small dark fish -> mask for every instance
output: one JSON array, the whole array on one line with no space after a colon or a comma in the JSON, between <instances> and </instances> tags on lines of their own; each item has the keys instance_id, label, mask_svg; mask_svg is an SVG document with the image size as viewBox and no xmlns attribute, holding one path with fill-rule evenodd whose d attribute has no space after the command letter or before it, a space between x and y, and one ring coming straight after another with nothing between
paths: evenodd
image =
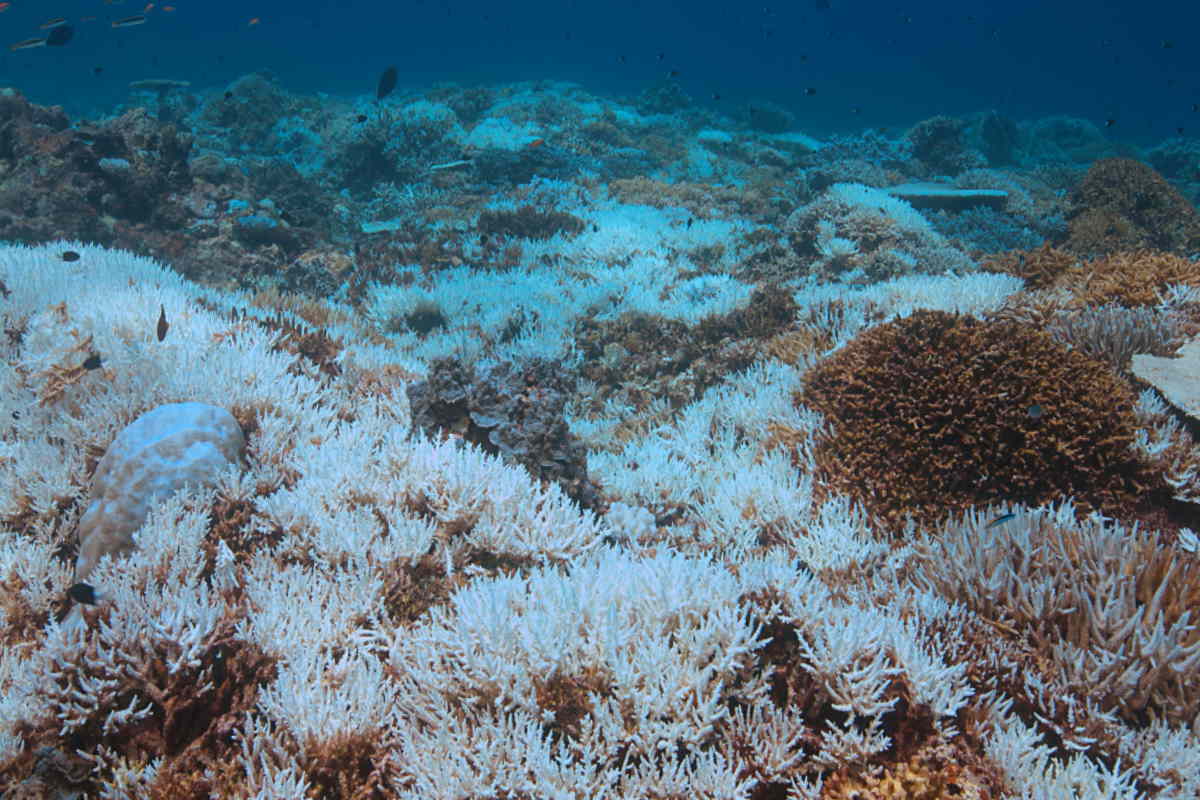
<instances>
[{"instance_id":1,"label":"small dark fish","mask_svg":"<svg viewBox=\"0 0 1200 800\"><path fill-rule=\"evenodd\" d=\"M51 30L46 39L47 46L63 46L70 42L74 34L74 30L72 26L64 24Z\"/></svg>"},{"instance_id":2,"label":"small dark fish","mask_svg":"<svg viewBox=\"0 0 1200 800\"><path fill-rule=\"evenodd\" d=\"M366 122L369 117L365 114L360 114L356 116L356 122L360 124Z\"/></svg>"},{"instance_id":3,"label":"small dark fish","mask_svg":"<svg viewBox=\"0 0 1200 800\"><path fill-rule=\"evenodd\" d=\"M94 75L98 76L102 74L104 70L104 66L95 66L92 71Z\"/></svg>"},{"instance_id":4,"label":"small dark fish","mask_svg":"<svg viewBox=\"0 0 1200 800\"><path fill-rule=\"evenodd\" d=\"M713 92L712 97L713 101L719 101L721 100L721 96L718 92Z\"/></svg>"},{"instance_id":5,"label":"small dark fish","mask_svg":"<svg viewBox=\"0 0 1200 800\"><path fill-rule=\"evenodd\" d=\"M91 353L83 363L83 367L89 371L100 368L102 365L102 357L97 353Z\"/></svg>"},{"instance_id":6,"label":"small dark fish","mask_svg":"<svg viewBox=\"0 0 1200 800\"><path fill-rule=\"evenodd\" d=\"M1002 524L1015 518L1016 514L1013 512L1009 512L998 517L992 520L985 526L985 530L994 528Z\"/></svg>"},{"instance_id":7,"label":"small dark fish","mask_svg":"<svg viewBox=\"0 0 1200 800\"><path fill-rule=\"evenodd\" d=\"M679 70L673 69L668 71L668 77L675 78L679 76Z\"/></svg>"},{"instance_id":8,"label":"small dark fish","mask_svg":"<svg viewBox=\"0 0 1200 800\"><path fill-rule=\"evenodd\" d=\"M74 262L80 260L81 256L77 251L67 250L62 253L60 257L65 262Z\"/></svg>"},{"instance_id":9,"label":"small dark fish","mask_svg":"<svg viewBox=\"0 0 1200 800\"><path fill-rule=\"evenodd\" d=\"M1164 40L1162 43L1162 49L1173 49L1175 45L1174 41L1170 40Z\"/></svg>"},{"instance_id":10,"label":"small dark fish","mask_svg":"<svg viewBox=\"0 0 1200 800\"><path fill-rule=\"evenodd\" d=\"M223 96L225 100L229 100L233 99L234 95L232 91L226 91Z\"/></svg>"},{"instance_id":11,"label":"small dark fish","mask_svg":"<svg viewBox=\"0 0 1200 800\"><path fill-rule=\"evenodd\" d=\"M75 584L68 588L66 593L69 598L78 603L88 605L96 605L96 597L94 587L88 584L80 582Z\"/></svg>"},{"instance_id":12,"label":"small dark fish","mask_svg":"<svg viewBox=\"0 0 1200 800\"><path fill-rule=\"evenodd\" d=\"M1107 118L1104 123L1104 127L1107 128L1113 127L1116 123L1116 118Z\"/></svg>"},{"instance_id":13,"label":"small dark fish","mask_svg":"<svg viewBox=\"0 0 1200 800\"><path fill-rule=\"evenodd\" d=\"M144 24L147 20L146 15L135 15L115 20L110 24L114 28L130 27Z\"/></svg>"},{"instance_id":14,"label":"small dark fish","mask_svg":"<svg viewBox=\"0 0 1200 800\"><path fill-rule=\"evenodd\" d=\"M1193 103L1192 106L1192 112L1196 112L1200 111L1200 103Z\"/></svg>"},{"instance_id":15,"label":"small dark fish","mask_svg":"<svg viewBox=\"0 0 1200 800\"><path fill-rule=\"evenodd\" d=\"M592 228L593 232L599 232L600 229L598 224L594 223L593 222Z\"/></svg>"},{"instance_id":16,"label":"small dark fish","mask_svg":"<svg viewBox=\"0 0 1200 800\"><path fill-rule=\"evenodd\" d=\"M657 60L661 62L662 61L663 61L665 57L665 53L660 51L657 55Z\"/></svg>"},{"instance_id":17,"label":"small dark fish","mask_svg":"<svg viewBox=\"0 0 1200 800\"><path fill-rule=\"evenodd\" d=\"M1183 136L1186 130L1182 127L1178 127L1176 130L1179 136Z\"/></svg>"},{"instance_id":18,"label":"small dark fish","mask_svg":"<svg viewBox=\"0 0 1200 800\"><path fill-rule=\"evenodd\" d=\"M380 76L377 86L377 102L381 101L391 94L397 85L398 75L397 69L394 65L386 68Z\"/></svg>"},{"instance_id":19,"label":"small dark fish","mask_svg":"<svg viewBox=\"0 0 1200 800\"><path fill-rule=\"evenodd\" d=\"M211 672L213 684L220 684L224 682L227 676L226 657L224 646L219 646L214 650L213 657L212 672Z\"/></svg>"},{"instance_id":20,"label":"small dark fish","mask_svg":"<svg viewBox=\"0 0 1200 800\"><path fill-rule=\"evenodd\" d=\"M812 96L817 93L817 89L813 87L808 87L803 90L803 94L806 96Z\"/></svg>"},{"instance_id":21,"label":"small dark fish","mask_svg":"<svg viewBox=\"0 0 1200 800\"><path fill-rule=\"evenodd\" d=\"M166 319L165 314L165 309L160 303L160 315L158 319L156 331L158 341L163 341L169 329L169 324Z\"/></svg>"},{"instance_id":22,"label":"small dark fish","mask_svg":"<svg viewBox=\"0 0 1200 800\"><path fill-rule=\"evenodd\" d=\"M59 17L48 20L48 21L39 26L42 30L46 30L58 27L67 24L67 19L63 17Z\"/></svg>"},{"instance_id":23,"label":"small dark fish","mask_svg":"<svg viewBox=\"0 0 1200 800\"><path fill-rule=\"evenodd\" d=\"M1028 414L1030 418L1036 420L1041 418L1043 414L1043 407L1039 404L1033 404L1028 409Z\"/></svg>"},{"instance_id":24,"label":"small dark fish","mask_svg":"<svg viewBox=\"0 0 1200 800\"><path fill-rule=\"evenodd\" d=\"M694 218L690 216L687 220L686 224L686 228L689 229L693 226L694 222Z\"/></svg>"}]
</instances>

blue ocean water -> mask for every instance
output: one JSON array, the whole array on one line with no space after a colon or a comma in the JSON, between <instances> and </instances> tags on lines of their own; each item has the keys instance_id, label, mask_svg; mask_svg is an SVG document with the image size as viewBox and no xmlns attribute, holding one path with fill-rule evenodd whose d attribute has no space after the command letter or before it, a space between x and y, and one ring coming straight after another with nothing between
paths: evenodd
<instances>
[{"instance_id":1,"label":"blue ocean water","mask_svg":"<svg viewBox=\"0 0 1200 800\"><path fill-rule=\"evenodd\" d=\"M1046 2L890 3L817 0L742 3L652 0L481 3L444 0L386 3L375 0L208 2L185 0L153 4L92 0L12 1L0 15L0 28L12 43L45 34L40 25L62 16L75 30L67 46L8 51L0 55L0 84L15 86L39 104L61 104L71 115L100 113L126 97L128 82L148 78L186 79L199 88L221 85L252 70L267 70L292 92L370 93L382 68L397 65L401 90L443 81L492 84L538 78L572 80L597 93L635 93L670 74L699 102L716 106L770 100L792 109L812 132L908 125L929 116L992 109L1016 119L1063 113L1108 123L1112 137L1144 143L1200 128L1200 71L1196 57L1200 10L1182 2ZM111 22L145 12L146 24L113 29Z\"/></svg>"}]
</instances>

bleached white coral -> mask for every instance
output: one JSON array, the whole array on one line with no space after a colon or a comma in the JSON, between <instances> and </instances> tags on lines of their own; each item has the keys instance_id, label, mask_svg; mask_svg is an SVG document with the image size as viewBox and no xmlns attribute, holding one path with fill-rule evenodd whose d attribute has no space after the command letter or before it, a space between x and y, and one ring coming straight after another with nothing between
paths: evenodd
<instances>
[{"instance_id":1,"label":"bleached white coral","mask_svg":"<svg viewBox=\"0 0 1200 800\"><path fill-rule=\"evenodd\" d=\"M615 537L620 541L637 540L654 532L656 526L654 514L642 506L633 506L619 501L612 504L605 516L605 521L613 532Z\"/></svg>"},{"instance_id":2,"label":"bleached white coral","mask_svg":"<svg viewBox=\"0 0 1200 800\"><path fill-rule=\"evenodd\" d=\"M1183 424L1171 412L1156 390L1149 388L1140 393L1134 409L1139 425L1135 433L1134 447L1151 463L1157 465L1162 471L1163 480L1174 490L1173 497L1184 502L1200 502L1200 450Z\"/></svg>"},{"instance_id":3,"label":"bleached white coral","mask_svg":"<svg viewBox=\"0 0 1200 800\"><path fill-rule=\"evenodd\" d=\"M856 183L835 183L827 189L826 196L830 201L852 208L862 208L885 214L893 219L904 229L913 231L930 232L934 229L929 223L911 204L890 194L884 190Z\"/></svg>"},{"instance_id":4,"label":"bleached white coral","mask_svg":"<svg viewBox=\"0 0 1200 800\"><path fill-rule=\"evenodd\" d=\"M208 309L252 306L245 297L198 291L145 259L78 247L96 280L56 259L56 248L0 250L0 278L14 294L0 308L6 325L31 324L24 342L0 336L0 611L6 648L0 654L0 757L43 745L78 748L99 770L89 779L97 796L162 792L165 778L226 781L230 797L287 798L324 791L332 772L352 783L359 778L320 760L352 740L382 794L408 798L516 795L563 798L747 797L774 781L795 797L816 797L829 770L877 768L893 731L915 707L932 716L930 738L974 748L954 727L964 712L975 720L999 701L974 695L962 660L977 613L954 594L917 577L924 550L877 540L859 508L815 490L812 443L824 424L792 399L808 362L755 364L680 410L660 403L651 422L592 456L614 511L601 520L522 471L460 443L411 436L402 381L424 367L412 350L392 352L331 304L331 331L343 340L336 377L283 350L271 329ZM187 400L223 404L248 420L250 465L221 471L206 490L187 489L153 504L128 557L95 568L109 595L77 625L54 621L70 570L60 560L87 489L89 465L128 420L157 404ZM1110 713L1104 741L1088 725L1107 712L1079 701L1074 687L1094 664L1064 648L1045 657L1083 665L1069 680L1025 681L1026 698L1065 694L1040 731L1062 730L1053 745L1001 712L983 731L986 750L1023 796L1132 796L1135 784L1194 795L1194 733L1162 721L1134 731ZM874 320L876 299L892 314L926 302L987 307L1011 282L945 277L846 293L842 308L801 291L820 331L837 341ZM222 763L198 768L168 752L141 756L167 709L184 700L213 704L213 727L184 747L189 759L219 738ZM1122 644L1159 663L1193 667L1181 623L1133 632ZM431 603L410 617L392 607L402 577ZM1131 598L1118 589L1091 609L1103 617L1121 616ZM1026 579L1019 595L1057 610L1042 581ZM776 679L787 676L812 700L780 702ZM105 356L103 369L84 370L78 358L87 339ZM1011 576L989 574L975 595L1008 590ZM616 308L625 294L588 286L599 307ZM604 546L619 527L644 534L620 549ZM1055 525L1077 524L1073 509L1038 512ZM975 538L959 566L993 557ZM162 303L172 326L161 343L152 328ZM1083 554L1087 560L1135 534L1123 531ZM1167 709L1177 697L1158 683L1155 703ZM1155 668L1130 672L1133 682L1164 677ZM1100 627L1095 640L1113 643L1120 626ZM1152 598L1141 606L1152 619L1164 601Z\"/></svg>"},{"instance_id":5,"label":"bleached white coral","mask_svg":"<svg viewBox=\"0 0 1200 800\"><path fill-rule=\"evenodd\" d=\"M510 577L478 580L454 594L448 609L433 609L430 623L409 631L380 631L379 638L393 667L422 691L464 702L480 714L519 711L539 717L538 686L555 677L592 676L591 713L580 722L579 745L582 752L615 753L620 746L651 755L663 747L698 746L725 715L725 688L759 646L758 631L738 602L739 582L726 570L704 561L666 554L640 560L613 550L602 550L594 560L579 563L567 574L543 568L527 579Z\"/></svg>"},{"instance_id":6,"label":"bleached white coral","mask_svg":"<svg viewBox=\"0 0 1200 800\"><path fill-rule=\"evenodd\" d=\"M352 652L333 657L324 648L293 649L273 681L260 692L257 708L267 718L286 729L300 744L302 749L308 744L359 732L380 730L387 724L395 709L396 687L384 679L384 666L380 660L362 652Z\"/></svg>"},{"instance_id":7,"label":"bleached white coral","mask_svg":"<svg viewBox=\"0 0 1200 800\"><path fill-rule=\"evenodd\" d=\"M162 699L154 680L170 681L178 672L190 676L188 683L195 696L202 696L213 689L210 667L202 665L201 658L229 609L223 599L196 578L201 563L198 532L206 525L205 512L185 508L192 496L183 492L152 514L146 531L157 537L152 545L135 552L125 564L103 561L95 573L106 588L108 611L98 626L90 628L70 619L64 626L51 622L27 673L13 682L13 692L26 698L25 713L33 717L45 714L59 721L63 734L93 725L106 735L117 735L139 719L145 719ZM146 586L150 564L160 576L161 584Z\"/></svg>"},{"instance_id":8,"label":"bleached white coral","mask_svg":"<svg viewBox=\"0 0 1200 800\"><path fill-rule=\"evenodd\" d=\"M1133 771L1118 764L1108 767L1081 755L1076 755L1064 760L1054 757L1051 748L1039 735L1010 712L1011 703L999 702L991 710L992 733L985 741L984 747L988 756L1000 765L1021 800L1061 800L1061 798L1135 800L1144 796L1138 791Z\"/></svg>"},{"instance_id":9,"label":"bleached white coral","mask_svg":"<svg viewBox=\"0 0 1200 800\"><path fill-rule=\"evenodd\" d=\"M826 271L875 281L916 272L939 274L949 271L973 271L974 265L969 256L938 233L921 214L908 203L880 189L853 183L835 183L816 199L795 211L787 221L787 228L802 239L807 239L820 258L820 265Z\"/></svg>"},{"instance_id":10,"label":"bleached white coral","mask_svg":"<svg viewBox=\"0 0 1200 800\"><path fill-rule=\"evenodd\" d=\"M846 258L855 255L859 252L859 247L853 240L836 236L836 224L829 220L819 220L816 226L816 248L826 259L835 260Z\"/></svg>"},{"instance_id":11,"label":"bleached white coral","mask_svg":"<svg viewBox=\"0 0 1200 800\"><path fill-rule=\"evenodd\" d=\"M84 580L104 555L121 555L133 546L132 534L143 522L151 506L185 485L200 487L211 485L224 469L238 464L243 456L245 443L241 427L227 410L208 404L185 402L161 405L140 416L126 427L109 446L95 471L88 505L79 523L79 554L76 566L76 580Z\"/></svg>"}]
</instances>

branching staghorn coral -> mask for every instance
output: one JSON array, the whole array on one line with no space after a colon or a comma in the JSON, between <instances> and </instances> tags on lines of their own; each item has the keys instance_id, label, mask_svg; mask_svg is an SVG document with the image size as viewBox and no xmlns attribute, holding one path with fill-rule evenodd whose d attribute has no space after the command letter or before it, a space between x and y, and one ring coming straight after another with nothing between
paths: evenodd
<instances>
[{"instance_id":1,"label":"branching staghorn coral","mask_svg":"<svg viewBox=\"0 0 1200 800\"><path fill-rule=\"evenodd\" d=\"M1200 601L1200 559L1164 542L1160 533L1115 525L1097 516L1078 521L1069 505L1056 509L1014 512L1014 517L988 529L982 542L978 525L967 522L948 524L930 538L922 578L952 601L962 603L1021 645L1031 647L1042 674L1026 676L1021 695L1051 721L1076 714L1067 707L1078 698L1078 709L1115 735L1118 720L1158 719L1191 726L1200 713L1200 635L1191 619ZM1081 739L1075 746L1086 751L1090 743ZM1066 728L1056 733L1069 743Z\"/></svg>"},{"instance_id":2,"label":"branching staghorn coral","mask_svg":"<svg viewBox=\"0 0 1200 800\"><path fill-rule=\"evenodd\" d=\"M926 556L914 527L887 542L845 495L814 496L813 443L827 423L790 399L814 359L757 364L595 462L626 505L603 521L528 475L466 444L414 436L394 354L340 311L324 333L340 342L335 372L310 354L277 346L285 334L267 313L226 314L245 297L201 292L144 259L79 247L90 282L64 267L41 269L55 249L0 249L0 278L13 294L0 314L34 320L35 337L0 343L10 384L0 384L0 478L13 497L0 520L0 790L69 792L99 797L393 797L734 798L938 792L993 798L1045 792L1133 792L1168 797L1197 785L1196 733L1168 716L1139 731L1105 708L1067 700L1077 678L1049 652L1052 670L1016 685L996 678L1009 664L1030 671L1029 652L978 612L919 579ZM248 465L154 503L127 553L102 557L92 576L106 591L97 607L63 617L76 524L96 465L121 428L150 407L184 399L223 405L246 433ZM106 355L104 380L88 374L41 407L36 377L12 368L75 342L74 329ZM879 320L855 307L830 323L856 330ZM1149 672L1151 710L1175 689ZM1160 605L1169 616L1196 605L1190 594L1171 603L1165 589ZM168 306L171 334L159 342L153 327L161 304ZM1145 580L1177 581L1156 555ZM1096 739L1073 753L1057 730ZM955 290L988 306L996 299L969 284ZM1037 722L1036 697L1051 717L1054 725Z\"/></svg>"}]
</instances>

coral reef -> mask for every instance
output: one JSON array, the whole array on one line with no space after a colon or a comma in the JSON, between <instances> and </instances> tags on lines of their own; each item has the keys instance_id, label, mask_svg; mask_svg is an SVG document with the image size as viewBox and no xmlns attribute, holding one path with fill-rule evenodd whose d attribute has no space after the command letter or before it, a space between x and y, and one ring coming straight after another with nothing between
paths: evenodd
<instances>
[{"instance_id":1,"label":"coral reef","mask_svg":"<svg viewBox=\"0 0 1200 800\"><path fill-rule=\"evenodd\" d=\"M781 287L768 285L754 291L746 308L707 317L694 326L644 313L629 313L610 321L583 320L576 330L583 361L579 374L597 385L602 400L620 399L641 411L656 402L676 409L700 397L705 390L721 380L721 376L749 367L760 355L767 341L789 329L796 313L795 301Z\"/></svg>"},{"instance_id":2,"label":"coral reef","mask_svg":"<svg viewBox=\"0 0 1200 800\"><path fill-rule=\"evenodd\" d=\"M1060 285L1085 302L1095 304L1115 303L1127 307L1152 306L1160 302L1165 291L1171 286L1188 287L1200 287L1200 277L1194 261L1171 253L1149 250L1133 250L1118 252L1077 265L1064 275Z\"/></svg>"},{"instance_id":3,"label":"coral reef","mask_svg":"<svg viewBox=\"0 0 1200 800\"><path fill-rule=\"evenodd\" d=\"M694 101L667 79L628 99L562 81L403 88L382 98L296 93L260 72L219 88L140 80L117 112L88 123L0 91L0 236L40 247L0 246L0 788L4 796L195 798L713 798L745 800L940 797L1171 800L1198 796L1200 437L1194 423L1135 378L1138 363L1200 333L1189 211L1162 180L1134 161L1090 162L1134 153L1089 122L1064 118L1015 123L993 112L814 138L793 108ZM127 423L185 405L225 409L206 446L185 423L165 439L193 458L129 458ZM925 211L888 195L889 187L951 175L947 188L1003 192L1002 209ZM1186 183L1187 141L1141 153ZM136 480L111 481L121 463Z\"/></svg>"},{"instance_id":4,"label":"coral reef","mask_svg":"<svg viewBox=\"0 0 1200 800\"><path fill-rule=\"evenodd\" d=\"M185 486L196 488L213 485L220 471L236 464L242 459L245 445L242 429L225 409L198 403L176 403L159 406L139 417L122 430L107 450L94 471L89 501L78 525L79 549L75 578L83 581L104 555L121 555L133 546L132 534L143 524L150 508Z\"/></svg>"},{"instance_id":5,"label":"coral reef","mask_svg":"<svg viewBox=\"0 0 1200 800\"><path fill-rule=\"evenodd\" d=\"M991 256L981 262L981 268L992 271L1013 275L1022 279L1029 290L1038 290L1048 288L1054 285L1070 270L1078 263L1078 258L1068 252L1054 247L1048 242L1044 242L1040 247L1023 250L1013 250Z\"/></svg>"},{"instance_id":6,"label":"coral reef","mask_svg":"<svg viewBox=\"0 0 1200 800\"><path fill-rule=\"evenodd\" d=\"M1088 258L1109 255L1119 251L1154 249L1185 256L1200 250L1200 213L1170 184L1150 166L1129 158L1101 159L1092 165L1072 195L1068 237L1064 246L1076 255Z\"/></svg>"},{"instance_id":7,"label":"coral reef","mask_svg":"<svg viewBox=\"0 0 1200 800\"><path fill-rule=\"evenodd\" d=\"M1111 305L1060 310L1046 325L1045 330L1058 341L1072 349L1103 362L1116 374L1129 378L1132 358L1137 354L1168 356L1173 354L1182 341L1182 323L1177 315L1154 308L1138 308L1132 309Z\"/></svg>"},{"instance_id":8,"label":"coral reef","mask_svg":"<svg viewBox=\"0 0 1200 800\"><path fill-rule=\"evenodd\" d=\"M821 381L822 365L905 328L885 316L949 298L980 313L998 308L1017 283L998 276L907 278L846 293L773 291L741 308L693 324L708 338L762 337L789 360L759 360L611 447L587 450L587 467L614 500L600 519L560 489L460 438L434 439L413 428L408 385L418 384L389 338L341 304L202 289L149 261L89 245L0 249L0 353L0 791L136 797L644 797L1022 796L1188 796L1196 791L1193 681L1169 670L1195 671L1196 569L1166 532L1083 519L1075 509L984 508L886 540L853 500L819 481L824 438L840 424L794 404L793 394ZM102 557L89 576L106 589L99 605L66 616L74 535L100 455L116 442L123 421L178 398L227 407L246 437L247 462L153 504L129 551ZM1008 377L1043 376L1044 429L1061 433L1058 414L1080 408L1099 422L1077 435L1102 455L1119 394L1042 336L942 313L916 312L908 320L941 335L956 388L927 381L928 391L991 396L976 415L1014 405L1030 420ZM563 432L560 419L596 438L555 367L478 365L469 374L440 365L427 380L477 401L465 414L487 437L503 427ZM1196 462L1196 446L1149 402L1137 418L1158 432L1138 445L1179 480ZM86 341L105 364L60 381L47 369ZM919 358L929 341L912 334L894 359ZM904 385L883 384L872 397L905 399ZM1090 379L1095 406L1067 394ZM165 306L172 322L160 341L154 321ZM1035 437L1038 429L1009 415L1010 429ZM1113 649L1128 628L1136 649Z\"/></svg>"},{"instance_id":9,"label":"coral reef","mask_svg":"<svg viewBox=\"0 0 1200 800\"><path fill-rule=\"evenodd\" d=\"M1178 137L1167 140L1149 150L1146 154L1146 159L1152 167L1169 180L1180 181L1193 184L1200 180L1200 144L1193 138Z\"/></svg>"},{"instance_id":10,"label":"coral reef","mask_svg":"<svg viewBox=\"0 0 1200 800\"><path fill-rule=\"evenodd\" d=\"M535 478L554 482L585 508L596 503L596 487L588 480L585 450L568 429L563 414L567 399L573 390L574 378L550 361L535 359L523 364L503 363L477 369L448 358L432 363L427 378L406 385L414 425L431 435L454 436L499 456L507 462L524 466Z\"/></svg>"},{"instance_id":11,"label":"coral reef","mask_svg":"<svg viewBox=\"0 0 1200 800\"><path fill-rule=\"evenodd\" d=\"M565 212L541 212L529 204L513 211L489 210L482 212L477 224L481 234L536 239L547 239L558 233L576 234L583 230L584 222L579 218Z\"/></svg>"},{"instance_id":12,"label":"coral reef","mask_svg":"<svg viewBox=\"0 0 1200 800\"><path fill-rule=\"evenodd\" d=\"M1136 723L1151 717L1190 725L1200 711L1200 633L1189 623L1190 611L1200 599L1200 560L1164 543L1157 532L1125 528L1093 518L1076 523L1068 509L1059 512L1019 513L982 539L970 526L951 525L930 540L928 579L947 597L994 623L997 632L1020 641L1028 670L998 669L985 681L1036 707L1047 725L1072 749L1086 752L1102 739L1120 736L1114 718ZM1081 708L1064 699L1082 691L1088 700Z\"/></svg>"},{"instance_id":13,"label":"coral reef","mask_svg":"<svg viewBox=\"0 0 1200 800\"><path fill-rule=\"evenodd\" d=\"M829 417L833 430L817 444L816 460L831 488L856 498L878 522L897 532L908 515L924 523L935 522L952 513L1001 501L1037 505L1073 497L1082 508L1127 515L1157 484L1129 448L1134 438L1133 395L1113 375L1086 357L1058 345L1048 335L1010 322L989 322L937 312L916 312L908 318L873 327L814 368L797 400Z\"/></svg>"},{"instance_id":14,"label":"coral reef","mask_svg":"<svg viewBox=\"0 0 1200 800\"><path fill-rule=\"evenodd\" d=\"M785 231L795 252L812 263L811 269L825 278L847 277L861 281L874 281L920 271L933 272L965 268L971 263L964 253L950 245L911 205L880 190L855 184L835 184L814 201L797 209L786 220Z\"/></svg>"},{"instance_id":15,"label":"coral reef","mask_svg":"<svg viewBox=\"0 0 1200 800\"><path fill-rule=\"evenodd\" d=\"M1017 124L1011 119L993 110L983 114L976 123L973 132L980 142L979 148L990 166L1002 166L1010 164L1015 160L1020 141L1020 135Z\"/></svg>"},{"instance_id":16,"label":"coral reef","mask_svg":"<svg viewBox=\"0 0 1200 800\"><path fill-rule=\"evenodd\" d=\"M1021 140L1030 160L1053 163L1064 162L1089 165L1096 160L1122 155L1121 148L1106 137L1102 129L1091 120L1075 117L1056 115L1021 123L1019 127Z\"/></svg>"},{"instance_id":17,"label":"coral reef","mask_svg":"<svg viewBox=\"0 0 1200 800\"><path fill-rule=\"evenodd\" d=\"M966 134L967 127L964 121L949 116L938 116L918 122L905 133L905 141L911 149L913 157L934 174L948 175L952 176L967 170L985 166L987 162L983 155L969 147Z\"/></svg>"},{"instance_id":18,"label":"coral reef","mask_svg":"<svg viewBox=\"0 0 1200 800\"><path fill-rule=\"evenodd\" d=\"M27 102L16 90L6 89L2 98L4 119L10 120L0 144L0 156L7 165L0 183L0 233L7 241L32 242L63 238L134 245L145 226L177 232L186 215L172 193L190 185L187 160L192 140L172 126L159 124L143 111L134 110L104 124L73 128L61 110L42 108Z\"/></svg>"}]
</instances>

